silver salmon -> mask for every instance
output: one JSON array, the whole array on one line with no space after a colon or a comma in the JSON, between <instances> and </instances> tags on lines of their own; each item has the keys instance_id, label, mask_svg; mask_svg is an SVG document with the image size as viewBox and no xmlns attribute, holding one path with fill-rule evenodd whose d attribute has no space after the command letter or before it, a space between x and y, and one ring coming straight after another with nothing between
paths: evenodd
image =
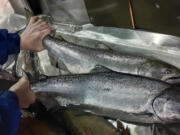
<instances>
[{"instance_id":1,"label":"silver salmon","mask_svg":"<svg viewBox=\"0 0 180 135\"><path fill-rule=\"evenodd\" d=\"M180 70L177 69L172 66L156 61L148 60L144 58L133 56L124 55L120 54L117 52L109 50L100 50L92 48L83 47L78 45L76 45L63 41L59 41L54 39L49 36L43 40L44 47L49 51L49 53L56 57L56 60L64 63L64 64L69 71L74 74L87 73L88 73L92 70L97 66L102 66L107 68L113 71L127 73L132 74L149 77L162 80L171 77L180 73Z\"/></svg>"},{"instance_id":2,"label":"silver salmon","mask_svg":"<svg viewBox=\"0 0 180 135\"><path fill-rule=\"evenodd\" d=\"M174 66L180 69L180 39L179 37L163 34L144 31L138 30L134 30L119 28L94 26L91 24L87 24L80 26L79 25L63 24L59 23L59 24L53 26L53 28L57 30L56 31L57 34L62 36L65 40L84 46L94 47L94 45L103 44L109 48L113 50L117 51L121 53L125 53L129 55L133 55L147 58L149 59L162 61L169 64Z\"/></svg>"},{"instance_id":3,"label":"silver salmon","mask_svg":"<svg viewBox=\"0 0 180 135\"><path fill-rule=\"evenodd\" d=\"M136 123L180 123L180 87L174 87L167 83L148 78L132 75L122 73L110 72L107 73L82 74L80 75L70 75L55 77L43 80L39 82L32 85L32 90L44 97L49 96L55 100L59 104L57 105L68 107L84 110L98 115L107 116L113 118L118 118L124 121ZM50 107L51 102L46 97L46 105Z\"/></svg>"}]
</instances>

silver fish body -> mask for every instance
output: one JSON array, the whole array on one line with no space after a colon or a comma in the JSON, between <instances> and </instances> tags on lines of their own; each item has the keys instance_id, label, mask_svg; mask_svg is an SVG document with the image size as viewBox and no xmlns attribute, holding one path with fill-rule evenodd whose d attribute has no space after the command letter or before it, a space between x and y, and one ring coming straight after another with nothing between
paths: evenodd
<instances>
[{"instance_id":1,"label":"silver fish body","mask_svg":"<svg viewBox=\"0 0 180 135\"><path fill-rule=\"evenodd\" d=\"M166 83L152 79L131 75L119 73L111 72L106 73L85 74L77 75L73 75L61 76L48 79L32 85L32 90L38 93L43 96L51 96L57 101L60 106L70 107L85 110L96 114L110 117L114 118L118 118L125 121L139 123L176 123L180 122L180 88L173 88L170 84ZM46 102L47 106L51 102Z\"/></svg>"},{"instance_id":2,"label":"silver fish body","mask_svg":"<svg viewBox=\"0 0 180 135\"><path fill-rule=\"evenodd\" d=\"M35 76L35 72L33 68L33 64L32 63L33 59L30 55L30 52L28 51L21 51L18 56L16 63L16 76L21 77L25 75L24 71L27 73L31 74L31 76Z\"/></svg>"},{"instance_id":3,"label":"silver fish body","mask_svg":"<svg viewBox=\"0 0 180 135\"><path fill-rule=\"evenodd\" d=\"M107 47L113 50L117 51L121 53L125 53L129 55L133 55L147 58L148 59L163 61L164 62L174 66L178 68L179 70L180 66L180 38L178 37L164 34L149 32L148 31L134 30L120 28L108 27L98 26L94 26L91 24L86 24L81 26L77 25L67 24L56 24L54 23L53 29L56 29L56 33L61 36L67 41L84 46L93 47L97 47L95 46L99 44L103 44Z\"/></svg>"},{"instance_id":4,"label":"silver fish body","mask_svg":"<svg viewBox=\"0 0 180 135\"><path fill-rule=\"evenodd\" d=\"M43 42L44 46L49 52L50 53L56 57L57 61L63 62L66 67L71 73L76 74L84 73L88 73L92 70L97 66L102 66L107 68L113 71L126 73L144 76L162 80L165 78L171 77L175 75L180 73L180 71L177 69L169 65L159 62L145 59L140 57L124 55L118 53L118 52L107 50L100 50L92 48L88 48L72 44L67 42L61 41L56 40L48 36L48 37L45 38Z\"/></svg>"}]
</instances>

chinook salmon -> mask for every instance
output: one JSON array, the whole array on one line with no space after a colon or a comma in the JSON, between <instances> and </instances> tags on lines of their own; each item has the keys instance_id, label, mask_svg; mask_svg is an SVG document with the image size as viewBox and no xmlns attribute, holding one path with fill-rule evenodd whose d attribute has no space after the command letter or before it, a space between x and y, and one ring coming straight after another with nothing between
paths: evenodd
<instances>
[{"instance_id":1,"label":"chinook salmon","mask_svg":"<svg viewBox=\"0 0 180 135\"><path fill-rule=\"evenodd\" d=\"M55 77L43 80L39 82L32 85L32 90L46 98L46 105L51 107L51 103L46 96L52 98L61 106L74 108L87 111L98 115L107 116L113 118L118 118L123 121L139 123L180 123L180 87L171 86L170 84L152 79L138 76L121 73L111 72L107 72L105 73L84 74L78 75L70 75Z\"/></svg>"},{"instance_id":2,"label":"chinook salmon","mask_svg":"<svg viewBox=\"0 0 180 135\"><path fill-rule=\"evenodd\" d=\"M59 41L50 37L51 36L47 36L43 41L44 46L49 52L51 54L56 57L57 61L63 62L66 67L71 73L75 74L84 73L88 73L92 70L97 66L102 66L107 68L113 71L127 73L132 74L149 77L162 80L171 77L180 73L180 71L177 69L169 65L159 62L145 59L145 58L138 57L134 56L122 55L117 52L109 50L100 50L92 48L83 47L78 45L76 45L63 41Z\"/></svg>"},{"instance_id":3,"label":"chinook salmon","mask_svg":"<svg viewBox=\"0 0 180 135\"><path fill-rule=\"evenodd\" d=\"M121 53L125 53L129 55L133 55L147 58L149 59L161 61L167 63L176 67L180 70L180 38L176 36L168 35L164 34L138 30L133 30L121 28L105 27L101 26L95 26L91 24L86 24L81 26L77 25L67 24L55 24L52 29L56 29L56 35L60 35L65 39L76 44L79 44L83 46L95 47L100 44L104 44L107 47L113 50L117 51Z\"/></svg>"}]
</instances>

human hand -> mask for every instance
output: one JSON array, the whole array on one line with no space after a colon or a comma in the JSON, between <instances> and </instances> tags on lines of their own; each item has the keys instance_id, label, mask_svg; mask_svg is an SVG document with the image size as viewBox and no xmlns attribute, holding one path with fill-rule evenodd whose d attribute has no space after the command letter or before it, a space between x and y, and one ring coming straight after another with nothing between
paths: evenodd
<instances>
[{"instance_id":1,"label":"human hand","mask_svg":"<svg viewBox=\"0 0 180 135\"><path fill-rule=\"evenodd\" d=\"M9 90L13 92L17 95L19 102L20 108L28 108L31 104L35 102L36 96L32 91L31 92L29 81L27 78L23 77L16 83L16 84L12 86Z\"/></svg>"},{"instance_id":2,"label":"human hand","mask_svg":"<svg viewBox=\"0 0 180 135\"><path fill-rule=\"evenodd\" d=\"M21 39L20 44L20 49L23 50L38 51L42 51L43 49L42 41L44 38L46 36L50 34L50 28L47 22L46 22L42 20L37 17L32 17L30 20L30 21L25 30L20 36Z\"/></svg>"}]
</instances>

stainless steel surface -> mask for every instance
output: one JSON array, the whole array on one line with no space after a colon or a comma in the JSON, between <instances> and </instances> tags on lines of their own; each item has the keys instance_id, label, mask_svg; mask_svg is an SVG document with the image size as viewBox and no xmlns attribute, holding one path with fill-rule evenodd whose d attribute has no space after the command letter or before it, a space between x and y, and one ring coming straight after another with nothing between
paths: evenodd
<instances>
[{"instance_id":1,"label":"stainless steel surface","mask_svg":"<svg viewBox=\"0 0 180 135\"><path fill-rule=\"evenodd\" d=\"M156 32L168 34L178 36L180 36L180 1L178 0L170 0L172 1L166 0L132 0L133 10L134 12L135 24L138 29L144 29L144 30Z\"/></svg>"},{"instance_id":2,"label":"stainless steel surface","mask_svg":"<svg viewBox=\"0 0 180 135\"><path fill-rule=\"evenodd\" d=\"M14 12L18 14L25 15L26 13L25 14L25 9L23 4L23 0L7 0L9 1L11 5L14 10Z\"/></svg>"},{"instance_id":3,"label":"stainless steel surface","mask_svg":"<svg viewBox=\"0 0 180 135\"><path fill-rule=\"evenodd\" d=\"M11 14L15 12L14 11L10 4L8 0L1 0L0 7L0 29L5 28L5 25L7 28L6 24L6 21Z\"/></svg>"},{"instance_id":4,"label":"stainless steel surface","mask_svg":"<svg viewBox=\"0 0 180 135\"><path fill-rule=\"evenodd\" d=\"M129 10L129 5L128 0L110 0L112 1L106 0L100 0L96 1L88 0L75 0L77 1L69 0L40 0L42 12L42 14L50 15L58 22L68 23L73 24L86 24L90 22L95 25L99 26L103 26L123 28L132 28L131 20ZM167 0L163 1L153 0L145 0L147 1L141 0L136 1L132 0L133 13L135 22L135 27L138 29L161 33L174 35L176 36L180 36L179 27L180 29L180 4L179 0L172 0L171 2Z\"/></svg>"},{"instance_id":5,"label":"stainless steel surface","mask_svg":"<svg viewBox=\"0 0 180 135\"><path fill-rule=\"evenodd\" d=\"M93 25L100 26L118 27L127 28L132 28L131 19L130 17L129 6L128 0L98 0L94 1L90 0L84 0L87 8L88 16L89 14L90 21Z\"/></svg>"},{"instance_id":6,"label":"stainless steel surface","mask_svg":"<svg viewBox=\"0 0 180 135\"><path fill-rule=\"evenodd\" d=\"M60 22L74 24L81 24L79 25L85 24L89 22L89 19L84 2L84 0L51 0L52 1L46 0L40 0L42 11L42 13L48 15L52 16L55 21Z\"/></svg>"},{"instance_id":7,"label":"stainless steel surface","mask_svg":"<svg viewBox=\"0 0 180 135\"><path fill-rule=\"evenodd\" d=\"M27 22L26 17L22 15L17 14L13 13L15 14L11 14L7 20L5 22L5 27L3 27L7 29L9 33L13 33L18 32L24 29L25 29Z\"/></svg>"},{"instance_id":8,"label":"stainless steel surface","mask_svg":"<svg viewBox=\"0 0 180 135\"><path fill-rule=\"evenodd\" d=\"M13 9L10 4L8 0L3 0L1 1L0 10L0 29L7 29L8 31L8 32L12 33L17 32L25 28L26 26L27 21L26 20L25 16L19 15L20 14L15 14Z\"/></svg>"},{"instance_id":9,"label":"stainless steel surface","mask_svg":"<svg viewBox=\"0 0 180 135\"><path fill-rule=\"evenodd\" d=\"M46 0L40 0L40 5L43 12L38 14L44 14L49 15L53 17L55 21L60 22L74 24L80 24L78 25L86 24L90 22L95 25L102 26L116 27L123 28L131 28L131 22L129 10L128 0L110 0L112 1L106 0L93 1L89 0L50 0L52 1ZM153 0L145 0L147 1L140 0L136 1L132 0L133 13L135 22L135 26L139 29L155 32L163 33L178 36L180 36L179 28L180 26L180 4L179 0L172 0L171 2L167 0L163 1ZM10 0L11 3L16 13L25 14L24 8L31 10L29 4L28 6L27 0ZM39 1L32 1L36 4ZM8 0L1 0L6 1Z\"/></svg>"}]
</instances>

